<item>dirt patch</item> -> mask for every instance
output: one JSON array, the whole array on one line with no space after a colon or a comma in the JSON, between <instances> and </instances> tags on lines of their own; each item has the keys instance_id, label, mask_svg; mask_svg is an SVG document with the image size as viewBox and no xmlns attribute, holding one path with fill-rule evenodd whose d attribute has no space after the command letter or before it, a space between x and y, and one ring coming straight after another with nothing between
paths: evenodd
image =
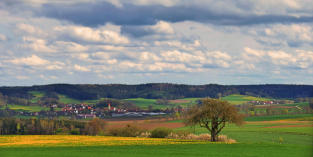
<instances>
[{"instance_id":1,"label":"dirt patch","mask_svg":"<svg viewBox=\"0 0 313 157\"><path fill-rule=\"evenodd\" d=\"M143 129L151 130L159 127L173 128L171 129L178 128L186 126L182 123L169 123L165 121L167 120L136 120L134 121L109 121L107 127L110 128L120 128L124 127L128 125L133 125Z\"/></svg>"},{"instance_id":2,"label":"dirt patch","mask_svg":"<svg viewBox=\"0 0 313 157\"><path fill-rule=\"evenodd\" d=\"M277 126L263 127L266 128L282 128L295 127L312 127L313 125L312 124L310 125L281 125Z\"/></svg>"}]
</instances>

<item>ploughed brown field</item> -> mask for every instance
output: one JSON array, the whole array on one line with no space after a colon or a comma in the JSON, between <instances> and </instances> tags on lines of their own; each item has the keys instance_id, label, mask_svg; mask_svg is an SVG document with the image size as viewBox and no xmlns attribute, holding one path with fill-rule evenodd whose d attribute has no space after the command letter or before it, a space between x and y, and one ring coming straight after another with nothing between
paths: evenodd
<instances>
[{"instance_id":1,"label":"ploughed brown field","mask_svg":"<svg viewBox=\"0 0 313 157\"><path fill-rule=\"evenodd\" d=\"M110 128L120 128L124 127L128 125L133 125L143 129L152 130L159 127L164 127L173 129L183 127L185 126L184 123L180 122L173 122L169 123L166 119L156 119L154 120L130 120L112 121L108 121L108 123L107 127ZM246 124L282 124L280 125L265 127L266 128L276 128L295 127L313 127L313 125L311 122L305 121L298 121L292 120L294 121L284 120L277 120L275 121L266 121L250 122L246 122Z\"/></svg>"},{"instance_id":2,"label":"ploughed brown field","mask_svg":"<svg viewBox=\"0 0 313 157\"><path fill-rule=\"evenodd\" d=\"M167 122L167 120L163 119L159 120L131 120L113 121L108 121L108 123L107 127L110 128L120 128L124 127L128 125L133 125L143 129L151 130L156 128L163 127L169 128L173 129L182 127L186 126L181 122L177 122L171 123Z\"/></svg>"}]
</instances>

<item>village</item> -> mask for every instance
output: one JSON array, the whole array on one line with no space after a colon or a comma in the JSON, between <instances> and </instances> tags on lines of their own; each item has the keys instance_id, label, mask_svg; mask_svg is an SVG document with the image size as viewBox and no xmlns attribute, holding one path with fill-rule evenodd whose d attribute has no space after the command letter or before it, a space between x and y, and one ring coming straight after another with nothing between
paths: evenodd
<instances>
[{"instance_id":1,"label":"village","mask_svg":"<svg viewBox=\"0 0 313 157\"><path fill-rule=\"evenodd\" d=\"M145 110L137 108L135 109L124 109L116 107L113 107L109 102L107 105L101 108L93 104L65 104L64 107L60 108L56 104L46 105L49 106L49 110L42 110L37 112L23 111L12 110L8 108L6 110L9 115L20 116L26 116L47 117L51 118L56 117L68 117L72 119L92 119L97 117L98 118L106 119L115 118L131 118L129 117L138 118L142 118L154 116L160 116L169 115L178 112L183 112L183 109L179 108L175 108L163 110L151 110L147 109Z\"/></svg>"}]
</instances>

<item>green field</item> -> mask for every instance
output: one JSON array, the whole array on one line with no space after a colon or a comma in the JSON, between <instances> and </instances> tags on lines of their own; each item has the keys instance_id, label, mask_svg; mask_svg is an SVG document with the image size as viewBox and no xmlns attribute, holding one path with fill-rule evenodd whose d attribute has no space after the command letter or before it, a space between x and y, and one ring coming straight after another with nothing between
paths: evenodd
<instances>
[{"instance_id":1,"label":"green field","mask_svg":"<svg viewBox=\"0 0 313 157\"><path fill-rule=\"evenodd\" d=\"M28 92L33 95L33 98L31 99L31 103L35 103L39 101L41 97L42 98L44 95L44 93L43 92L35 91L30 91L32 92Z\"/></svg>"},{"instance_id":2,"label":"green field","mask_svg":"<svg viewBox=\"0 0 313 157\"><path fill-rule=\"evenodd\" d=\"M244 103L250 101L267 101L272 99L264 98L256 97L244 95L233 94L233 95L226 96L221 98L223 100L225 100L231 103L232 104L236 105Z\"/></svg>"},{"instance_id":3,"label":"green field","mask_svg":"<svg viewBox=\"0 0 313 157\"><path fill-rule=\"evenodd\" d=\"M36 112L43 111L47 111L51 109L48 107L34 106L30 106L14 105L8 105L8 109L9 108L13 110L27 111ZM0 109L4 109L5 108L4 106Z\"/></svg>"},{"instance_id":4,"label":"green field","mask_svg":"<svg viewBox=\"0 0 313 157\"><path fill-rule=\"evenodd\" d=\"M159 105L161 106L156 106L155 103L156 103L156 99L152 99L138 98L132 98L128 99L122 99L124 100L134 104L138 107L145 109L147 109L149 105L153 105L154 108L159 108L157 107L161 108L163 106Z\"/></svg>"},{"instance_id":5,"label":"green field","mask_svg":"<svg viewBox=\"0 0 313 157\"><path fill-rule=\"evenodd\" d=\"M55 156L62 157L147 157L145 156L154 157L189 157L194 156L200 157L204 156L221 157L229 156L236 157L310 157L312 154L312 147L310 146L289 145L273 144L243 144L194 144L172 145L160 145L148 146L144 145L122 146L98 146L76 147L38 147L6 148L0 148L0 155L4 157L21 157L19 156L28 157L57 157Z\"/></svg>"},{"instance_id":6,"label":"green field","mask_svg":"<svg viewBox=\"0 0 313 157\"><path fill-rule=\"evenodd\" d=\"M36 141L45 142L49 145L32 145L33 136L22 136L31 140L29 142L23 140L25 146L1 146L1 142L8 142L4 135L0 141L0 156L7 157L39 157L44 156L49 157L53 157L57 156L62 157L89 157L108 156L113 157L118 156L139 157L148 156L154 157L165 156L174 157L206 156L223 157L227 156L238 157L312 157L313 128L308 126L312 125L312 121L294 121L300 118L312 118L311 114L299 114L297 115L289 115L278 117L279 116L254 117L248 121L245 125L239 127L232 124L226 126L221 134L227 135L230 138L235 139L238 143L231 144L206 142L200 143L190 141L186 142L178 141L170 143L163 139L151 139L147 138L140 142L133 141L134 138L125 138L98 136L66 136L60 135L60 137L56 136L43 136ZM205 133L209 133L206 129L198 127L183 127L175 130L187 130L196 134ZM114 143L118 145L103 145L96 140L102 138L109 138L104 143ZM66 145L58 144L57 140L66 142L71 141L80 141L81 143L72 144L68 142ZM122 140L119 142L133 143L129 145L118 144L117 139ZM6 136L14 140L22 137L20 136ZM148 144L150 140L156 142L155 144ZM172 122L181 122L181 120L177 120ZM261 120L273 120L271 121L259 121ZM282 121L272 121L279 119ZM289 125L294 127L285 127ZM15 144L22 144L18 142Z\"/></svg>"},{"instance_id":7,"label":"green field","mask_svg":"<svg viewBox=\"0 0 313 157\"><path fill-rule=\"evenodd\" d=\"M246 143L270 143L279 144L281 143L286 144L305 145L310 146L313 142L313 128L308 126L313 124L311 121L301 122L296 122L286 121L285 123L279 122L251 122L246 124L242 126L237 126L233 124L226 125L226 127L222 130L221 134L227 135L229 137L239 142ZM188 127L180 128L177 130L187 130L196 134L204 133L208 133L208 130L197 126L198 127L192 128L194 127ZM281 125L283 127L277 127ZM287 127L291 125L293 127Z\"/></svg>"},{"instance_id":8,"label":"green field","mask_svg":"<svg viewBox=\"0 0 313 157\"><path fill-rule=\"evenodd\" d=\"M288 104L284 104L281 106L299 106L300 107L309 106L309 102L303 102L299 103Z\"/></svg>"},{"instance_id":9,"label":"green field","mask_svg":"<svg viewBox=\"0 0 313 157\"><path fill-rule=\"evenodd\" d=\"M149 105L152 105L154 109L164 109L178 106L179 105L183 107L187 107L185 106L190 105L196 104L196 101L201 98L186 98L173 100L169 100L169 105L161 105L156 104L157 100L155 99L136 98L135 98L132 98L128 99L122 99L129 102L130 102L143 109L147 109ZM178 102L175 102L176 101Z\"/></svg>"},{"instance_id":10,"label":"green field","mask_svg":"<svg viewBox=\"0 0 313 157\"><path fill-rule=\"evenodd\" d=\"M264 121L281 120L285 119L296 120L303 120L312 121L312 116L313 118L312 114L291 114L289 115L277 115L263 116L259 116L245 117L245 121Z\"/></svg>"}]
</instances>

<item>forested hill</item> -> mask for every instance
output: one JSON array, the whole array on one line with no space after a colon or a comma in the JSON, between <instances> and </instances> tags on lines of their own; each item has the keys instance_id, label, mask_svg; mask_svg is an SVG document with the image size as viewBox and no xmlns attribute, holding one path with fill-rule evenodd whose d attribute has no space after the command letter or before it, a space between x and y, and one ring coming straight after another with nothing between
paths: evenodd
<instances>
[{"instance_id":1,"label":"forested hill","mask_svg":"<svg viewBox=\"0 0 313 157\"><path fill-rule=\"evenodd\" d=\"M102 98L115 98L120 99L141 97L142 98L161 98L174 99L188 97L215 97L233 94L242 94L254 96L278 98L288 98L309 97L313 97L313 85L281 85L277 84L269 85L219 85L215 84L201 85L188 85L178 84L156 83L152 83L150 84L129 85L119 84L108 84L104 85L88 84L84 85L66 84L57 84L23 87L0 87L0 92L4 95L16 97L28 98L32 97L30 91L40 91L45 93L62 94L75 99L83 100L87 100Z\"/></svg>"}]
</instances>

